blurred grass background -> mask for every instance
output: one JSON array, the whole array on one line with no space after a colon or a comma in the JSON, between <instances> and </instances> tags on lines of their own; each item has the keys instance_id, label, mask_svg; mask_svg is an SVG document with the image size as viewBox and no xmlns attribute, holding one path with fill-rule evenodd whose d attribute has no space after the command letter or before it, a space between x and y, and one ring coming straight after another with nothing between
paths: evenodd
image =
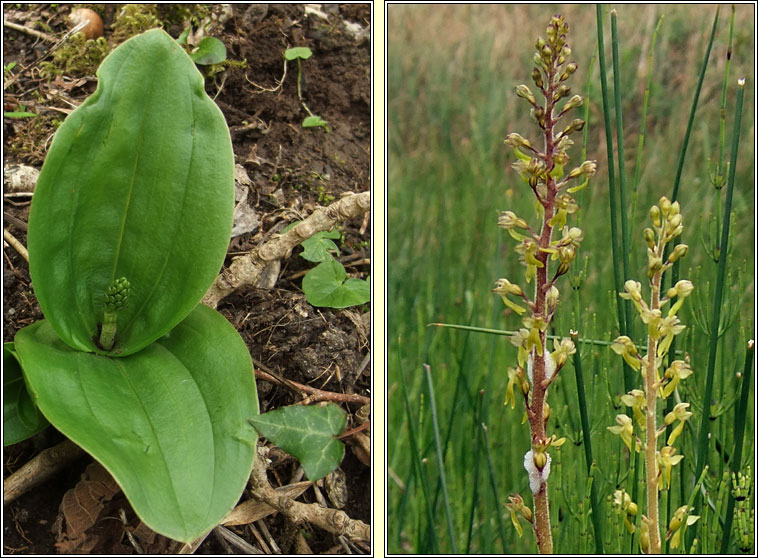
<instances>
[{"instance_id":1,"label":"blurred grass background","mask_svg":"<svg viewBox=\"0 0 758 558\"><path fill-rule=\"evenodd\" d=\"M503 406L508 366L515 364L516 352L506 337L431 327L432 321L513 330L521 323L491 292L495 278L506 277L525 286L512 239L497 226L498 211L509 209L536 225L532 194L509 166L515 157L502 141L512 131L534 140L538 137L526 103L514 94L514 85L530 82L534 44L555 12L563 14L570 26L569 42L579 69L569 81L573 93L589 94L588 159L598 160L598 174L577 197L581 209L568 222L584 229L584 240L569 277L560 280L561 306L556 314L553 333L566 337L572 327L584 338L612 340L617 334L610 237L607 161L597 65L588 76L597 41L594 5L388 5L388 34L388 287L388 550L392 553L512 553L537 551L530 528L519 539L503 505L514 491L532 505L522 457L529 448L529 426L522 423L523 403L512 410ZM663 195L671 196L677 161L716 5L618 5L618 19L627 178L632 180L652 35L660 15L664 16L654 55L643 165L630 233L633 277L644 284L646 255L642 235L649 207ZM716 549L721 533L715 514L727 485L721 480L734 444L732 432L746 342L754 336L755 147L754 104L754 5L737 5L728 89L725 152L729 154L737 77L747 80L732 216L727 289L722 320L725 326L717 362L714 398L704 406L712 418L708 461L712 469L706 483L711 508L696 525L700 552ZM689 330L678 339L696 373L679 389L695 414L677 447L686 457L675 469L670 511L683 504L691 492L696 428L703 410L702 391L708 354L707 324L711 309L709 293L715 283L716 264L709 254L719 193L709 181L709 159L714 165L719 153L719 109L729 35L730 5L721 5L716 37L699 102L679 193L685 227L682 241L690 245L679 275L694 282L696 291L679 314ZM556 552L566 553L594 551L574 370L569 362L550 391L551 417L547 431L569 437L569 443L553 453L550 493ZM604 346L581 345L599 486L602 500L620 485L630 491L628 456L619 437L606 430L623 409L617 397L623 393L622 360ZM603 505L606 552L638 550L619 517ZM753 397L751 393L742 465L754 462ZM610 26L606 11L606 56L610 60ZM430 364L431 392L421 364ZM444 476L438 466L435 422ZM577 144L571 162L582 163ZM445 505L442 478L450 501ZM433 416L430 395L437 405Z\"/></svg>"}]
</instances>

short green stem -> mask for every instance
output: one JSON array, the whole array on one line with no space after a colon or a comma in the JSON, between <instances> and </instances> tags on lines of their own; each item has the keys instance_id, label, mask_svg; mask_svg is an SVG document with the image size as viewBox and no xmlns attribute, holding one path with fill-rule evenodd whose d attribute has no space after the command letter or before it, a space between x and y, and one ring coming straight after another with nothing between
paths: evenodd
<instances>
[{"instance_id":1,"label":"short green stem","mask_svg":"<svg viewBox=\"0 0 758 558\"><path fill-rule=\"evenodd\" d=\"M113 348L115 340L115 336L117 329L116 316L117 318L117 312L105 312L99 340L99 344L103 350L109 351Z\"/></svg>"}]
</instances>

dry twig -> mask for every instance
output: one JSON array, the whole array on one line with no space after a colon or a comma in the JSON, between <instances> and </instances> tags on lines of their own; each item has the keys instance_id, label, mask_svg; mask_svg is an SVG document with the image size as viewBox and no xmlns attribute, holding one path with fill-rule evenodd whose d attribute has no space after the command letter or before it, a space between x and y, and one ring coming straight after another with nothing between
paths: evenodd
<instances>
[{"instance_id":1,"label":"dry twig","mask_svg":"<svg viewBox=\"0 0 758 558\"><path fill-rule=\"evenodd\" d=\"M317 504L309 504L298 502L291 498L280 494L269 483L266 472L267 454L267 448L258 447L258 457L255 461L252 474L250 480L250 484L254 497L266 503L284 515L294 523L299 524L306 521L320 528L335 534L345 536L351 540L369 542L371 535L370 526L359 520L354 520L341 510L325 508Z\"/></svg>"},{"instance_id":2,"label":"dry twig","mask_svg":"<svg viewBox=\"0 0 758 558\"><path fill-rule=\"evenodd\" d=\"M4 240L10 245L29 263L29 257L27 249L23 245L20 241L13 236L7 229L4 229Z\"/></svg>"},{"instance_id":3,"label":"dry twig","mask_svg":"<svg viewBox=\"0 0 758 558\"><path fill-rule=\"evenodd\" d=\"M29 490L51 478L53 475L84 454L83 450L68 439L55 446L44 450L7 478L4 483L4 504L11 502Z\"/></svg>"}]
</instances>

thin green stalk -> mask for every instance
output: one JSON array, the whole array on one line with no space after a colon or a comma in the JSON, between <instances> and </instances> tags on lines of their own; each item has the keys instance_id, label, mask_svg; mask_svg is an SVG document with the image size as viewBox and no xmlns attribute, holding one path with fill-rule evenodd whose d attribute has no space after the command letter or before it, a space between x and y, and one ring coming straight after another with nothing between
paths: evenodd
<instances>
[{"instance_id":1,"label":"thin green stalk","mask_svg":"<svg viewBox=\"0 0 758 558\"><path fill-rule=\"evenodd\" d=\"M482 437L479 433L477 425L481 423L481 413L484 391L480 390L473 419L473 430L478 433L474 438L474 456L473 491L468 526L466 547L465 554L470 554L473 537L473 530L479 495L479 465L481 458Z\"/></svg>"},{"instance_id":2,"label":"thin green stalk","mask_svg":"<svg viewBox=\"0 0 758 558\"><path fill-rule=\"evenodd\" d=\"M646 117L648 108L653 73L653 61L655 48L659 31L665 16L662 14L659 18L652 38L650 50L648 58L648 71L642 105L640 134L638 140L634 175L632 185L632 190L631 213L630 222L634 224L637 205L637 198L639 183L641 177L642 167L642 159L646 134Z\"/></svg>"},{"instance_id":3,"label":"thin green stalk","mask_svg":"<svg viewBox=\"0 0 758 558\"><path fill-rule=\"evenodd\" d=\"M614 292L621 292L623 283L621 266L618 251L618 232L616 201L616 182L614 164L614 153L612 136L610 110L604 45L602 5L597 3L596 10L598 45L598 56L602 95L608 165L611 232L611 241L614 275ZM626 334L626 318L623 304L617 304L619 330L622 334ZM632 389L633 380L631 370L625 365L624 370L625 390L628 391Z\"/></svg>"},{"instance_id":4,"label":"thin green stalk","mask_svg":"<svg viewBox=\"0 0 758 558\"><path fill-rule=\"evenodd\" d=\"M401 369L399 373L401 380L401 387L408 424L409 437L411 448L411 458L422 490L427 518L427 524L430 532L436 524L436 518L432 510L429 492L428 481L422 467L414 423L415 422L408 397L407 386L404 373ZM433 547L432 552L439 554L440 550L437 538L433 535L432 539ZM420 532L417 541L417 553L421 553L422 549L418 547L421 540ZM419 514L419 522L421 518Z\"/></svg>"},{"instance_id":5,"label":"thin green stalk","mask_svg":"<svg viewBox=\"0 0 758 558\"><path fill-rule=\"evenodd\" d=\"M502 518L503 514L500 505L500 500L498 495L496 478L495 475L495 470L490 450L490 443L487 426L483 423L480 425L484 435L486 453L490 480L494 498L496 510L496 517L500 536L503 548L503 552L505 552L507 548L504 523Z\"/></svg>"},{"instance_id":6,"label":"thin green stalk","mask_svg":"<svg viewBox=\"0 0 758 558\"><path fill-rule=\"evenodd\" d=\"M629 259L629 224L627 220L627 211L625 157L623 127L623 115L620 77L621 71L620 66L618 46L617 15L615 10L611 10L612 61L614 85L614 105L616 121L616 129L619 187L619 193L621 220L623 279L628 278L630 270ZM631 301L624 301L625 307L624 313L627 317L631 315ZM634 338L630 330L633 320L627 319L627 335Z\"/></svg>"},{"instance_id":7,"label":"thin green stalk","mask_svg":"<svg viewBox=\"0 0 758 558\"><path fill-rule=\"evenodd\" d=\"M485 328L474 326L469 326L457 324L435 323L431 323L427 326L433 326L454 329L464 330L503 336L511 336L518 333L517 331L507 330L502 330L490 328ZM593 339L579 338L577 342L584 344L589 344L601 346L610 346L614 342ZM545 338L552 340L561 340L565 336L560 336L547 334ZM644 349L644 346L638 345L638 349Z\"/></svg>"},{"instance_id":8,"label":"thin green stalk","mask_svg":"<svg viewBox=\"0 0 758 558\"><path fill-rule=\"evenodd\" d=\"M690 113L686 130L677 166L677 170L674 183L674 187L671 201L677 201L678 197L679 187L685 159L690 136L694 121L695 114L710 54L714 39L718 21L719 9L717 9L712 28L711 34L701 68Z\"/></svg>"},{"instance_id":9,"label":"thin green stalk","mask_svg":"<svg viewBox=\"0 0 758 558\"><path fill-rule=\"evenodd\" d=\"M730 461L732 473L737 473L741 467L742 452L744 439L744 434L748 400L751 384L751 377L754 349L754 341L750 340L747 345L747 349L746 353L741 383L741 392L739 404L735 416L734 432L735 434L735 448ZM727 553L730 541L731 531L735 501L734 497L730 494L728 501L722 538L721 554Z\"/></svg>"},{"instance_id":10,"label":"thin green stalk","mask_svg":"<svg viewBox=\"0 0 758 558\"><path fill-rule=\"evenodd\" d=\"M426 377L429 394L433 428L436 450L437 461L442 489L443 501L444 508L447 521L448 532L452 553L457 553L455 539L455 532L453 528L448 495L445 477L444 461L441 447L433 385L430 370L429 364L424 364L423 366Z\"/></svg>"},{"instance_id":11,"label":"thin green stalk","mask_svg":"<svg viewBox=\"0 0 758 558\"><path fill-rule=\"evenodd\" d=\"M744 95L744 78L738 81L738 87L728 180L720 248L722 256L718 262L717 278L713 301L710 340L705 390L703 396L703 408L698 439L697 455L695 476L699 475L705 465L709 425L709 414L707 410L712 396L715 365L718 340L718 332L726 273L727 249L728 244L737 157L738 153Z\"/></svg>"},{"instance_id":12,"label":"thin green stalk","mask_svg":"<svg viewBox=\"0 0 758 558\"><path fill-rule=\"evenodd\" d=\"M580 350L577 344L578 338L578 332L571 330L571 337L575 344L576 350L572 358L575 371L577 390L582 427L587 473L590 474L593 465L593 461L591 441L591 429L588 416L584 382L582 370ZM596 554L603 554L603 541L602 524L600 520L601 511L597 493L597 482L592 482L590 495Z\"/></svg>"}]
</instances>

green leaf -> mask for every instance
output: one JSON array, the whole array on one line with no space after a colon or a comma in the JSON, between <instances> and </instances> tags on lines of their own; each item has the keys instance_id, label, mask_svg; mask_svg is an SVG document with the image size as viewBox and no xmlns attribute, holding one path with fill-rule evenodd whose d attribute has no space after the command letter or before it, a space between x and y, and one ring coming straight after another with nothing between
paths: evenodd
<instances>
[{"instance_id":1,"label":"green leaf","mask_svg":"<svg viewBox=\"0 0 758 558\"><path fill-rule=\"evenodd\" d=\"M4 112L4 117L13 118L18 118L33 117L38 115L35 113L23 111L24 112L18 111L14 111L10 112Z\"/></svg>"},{"instance_id":2,"label":"green leaf","mask_svg":"<svg viewBox=\"0 0 758 558\"><path fill-rule=\"evenodd\" d=\"M325 476L337 467L344 457L344 444L335 438L344 430L346 423L346 414L336 405L332 403L325 406L285 406L249 419L250 424L263 436L276 445L299 460L309 480L315 481Z\"/></svg>"},{"instance_id":3,"label":"green leaf","mask_svg":"<svg viewBox=\"0 0 758 558\"><path fill-rule=\"evenodd\" d=\"M20 365L14 355L14 343L4 343L3 373L3 442L5 446L17 443L26 439L41 431L50 424L38 409L27 390Z\"/></svg>"},{"instance_id":4,"label":"green leaf","mask_svg":"<svg viewBox=\"0 0 758 558\"><path fill-rule=\"evenodd\" d=\"M328 122L324 120L319 116L313 115L305 118L302 123L302 128L315 127L322 126L329 132Z\"/></svg>"},{"instance_id":5,"label":"green leaf","mask_svg":"<svg viewBox=\"0 0 758 558\"><path fill-rule=\"evenodd\" d=\"M370 300L370 284L368 280L354 279L347 279L347 274L342 264L330 258L309 271L303 278L302 288L309 303L315 306L341 308L363 304Z\"/></svg>"},{"instance_id":6,"label":"green leaf","mask_svg":"<svg viewBox=\"0 0 758 558\"><path fill-rule=\"evenodd\" d=\"M190 56L196 64L205 65L217 64L226 60L226 49L223 43L218 39L214 37L204 37Z\"/></svg>"},{"instance_id":7,"label":"green leaf","mask_svg":"<svg viewBox=\"0 0 758 558\"><path fill-rule=\"evenodd\" d=\"M190 29L189 27L182 32L176 40L178 44L185 45L187 44L187 39L189 35Z\"/></svg>"},{"instance_id":8,"label":"green leaf","mask_svg":"<svg viewBox=\"0 0 758 558\"><path fill-rule=\"evenodd\" d=\"M124 42L109 55L98 70L99 88L59 127L40 174L31 208L28 235L31 275L38 300L47 319L64 342L78 350L123 356L139 351L170 330L192 311L216 276L225 256L231 232L234 202L233 155L229 132L221 111L205 93L203 78L185 51L163 31L156 28ZM118 315L114 351L100 351L95 342L103 315L104 293L112 281L123 276L132 284L128 304Z\"/></svg>"},{"instance_id":9,"label":"green leaf","mask_svg":"<svg viewBox=\"0 0 758 558\"><path fill-rule=\"evenodd\" d=\"M286 60L291 61L299 58L304 60L309 58L312 56L312 52L310 48L306 47L292 47L294 48L287 49L284 54Z\"/></svg>"},{"instance_id":10,"label":"green leaf","mask_svg":"<svg viewBox=\"0 0 758 558\"><path fill-rule=\"evenodd\" d=\"M199 304L175 329L139 353L118 359L74 350L61 342L46 319L18 331L14 342L30 390L41 410L52 424L101 463L118 482L139 517L153 530L179 541L190 542L217 525L235 505L243 491L252 468L256 438L245 420L258 413L257 393L250 354L236 330L216 311Z\"/></svg>"},{"instance_id":11,"label":"green leaf","mask_svg":"<svg viewBox=\"0 0 758 558\"><path fill-rule=\"evenodd\" d=\"M332 259L331 252L335 252L339 255L339 250L335 243L331 239L338 239L341 235L339 231L321 231L315 234L301 243L304 250L300 255L305 259L312 262L322 262L328 259Z\"/></svg>"}]
</instances>

